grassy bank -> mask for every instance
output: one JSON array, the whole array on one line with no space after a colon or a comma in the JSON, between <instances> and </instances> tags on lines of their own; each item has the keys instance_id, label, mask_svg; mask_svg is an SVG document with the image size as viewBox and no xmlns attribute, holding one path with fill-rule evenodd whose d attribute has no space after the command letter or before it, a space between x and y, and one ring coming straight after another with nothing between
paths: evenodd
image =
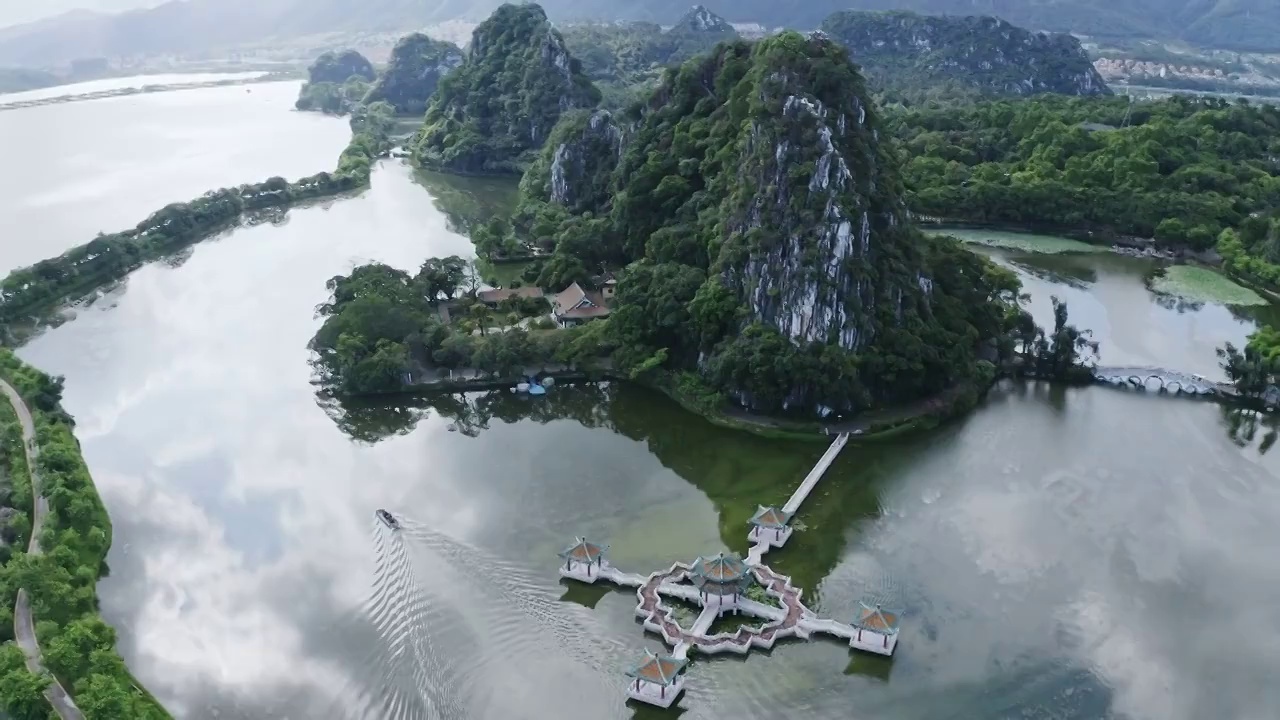
<instances>
[{"instance_id":1,"label":"grassy bank","mask_svg":"<svg viewBox=\"0 0 1280 720\"><path fill-rule=\"evenodd\" d=\"M5 337L12 339L17 329L43 321L50 312L113 285L141 266L184 249L260 213L281 212L302 203L357 190L369 184L373 163L389 151L394 123L388 107L362 108L351 120L352 136L333 173L323 172L292 182L276 176L261 183L211 191L189 202L167 205L131 229L98 237L59 256L12 272L0 282L0 329Z\"/></svg>"},{"instance_id":2,"label":"grassy bank","mask_svg":"<svg viewBox=\"0 0 1280 720\"><path fill-rule=\"evenodd\" d=\"M112 538L112 525L73 435L73 420L61 409L61 383L24 363L8 350L0 350L0 375L18 390L32 413L36 429L37 465L43 495L50 504L40 539L43 554L14 554L0 569L0 591L6 599L15 597L19 587L28 589L45 664L71 694L88 719L166 720L172 716L134 679L116 651L116 632L99 616L96 584L108 572L105 560ZM23 713L22 698L9 695L0 687L0 702L5 702L16 718L35 717Z\"/></svg>"}]
</instances>

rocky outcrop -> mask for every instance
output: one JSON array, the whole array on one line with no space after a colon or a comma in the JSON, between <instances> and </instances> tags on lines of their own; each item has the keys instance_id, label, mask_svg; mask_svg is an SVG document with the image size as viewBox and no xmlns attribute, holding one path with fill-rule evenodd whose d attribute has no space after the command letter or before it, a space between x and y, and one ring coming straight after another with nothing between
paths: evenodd
<instances>
[{"instance_id":1,"label":"rocky outcrop","mask_svg":"<svg viewBox=\"0 0 1280 720\"><path fill-rule=\"evenodd\" d=\"M376 73L369 60L355 50L346 50L339 52L326 52L319 56L308 69L310 83L329 83L342 84L354 76L369 83L375 79Z\"/></svg>"},{"instance_id":2,"label":"rocky outcrop","mask_svg":"<svg viewBox=\"0 0 1280 720\"><path fill-rule=\"evenodd\" d=\"M421 33L414 33L399 40L393 50L387 67L372 88L366 102L384 101L393 106L398 114L419 115L425 112L429 99L433 96L441 79L463 63L462 50L452 43L435 40Z\"/></svg>"},{"instance_id":3,"label":"rocky outcrop","mask_svg":"<svg viewBox=\"0 0 1280 720\"><path fill-rule=\"evenodd\" d=\"M373 66L364 56L353 50L338 52L326 52L319 56L309 68L309 79L301 88L295 107L299 110L341 115L352 112L365 98L370 88L369 84L376 76Z\"/></svg>"},{"instance_id":4,"label":"rocky outcrop","mask_svg":"<svg viewBox=\"0 0 1280 720\"><path fill-rule=\"evenodd\" d=\"M873 112L857 74L819 85L813 82L810 65L787 63L761 77L752 98L757 107L742 138L735 185L755 192L735 192L724 205L728 238L723 255L740 259L724 265L720 280L742 298L753 320L773 328L795 343L831 343L853 352L876 339L878 303L891 306L898 317L904 305L923 306L930 278L918 269L919 257L911 257L911 239L906 229L907 213L890 153L880 141ZM828 40L817 36L807 39L811 53L822 55L837 54ZM903 274L890 271L895 267L912 268Z\"/></svg>"},{"instance_id":5,"label":"rocky outcrop","mask_svg":"<svg viewBox=\"0 0 1280 720\"><path fill-rule=\"evenodd\" d=\"M464 63L442 80L430 102L415 153L423 165L463 173L521 172L539 151L564 111L593 106L600 100L599 92L582 72L580 63L570 54L560 33L549 23L543 10L536 4L512 5L504 5L475 29Z\"/></svg>"},{"instance_id":6,"label":"rocky outcrop","mask_svg":"<svg viewBox=\"0 0 1280 720\"><path fill-rule=\"evenodd\" d=\"M590 77L599 81L614 81L631 84L655 78L669 65L683 62L698 54L710 51L718 42L739 38L736 29L723 18L697 4L668 29L649 22L624 22L570 26L565 31L565 39L572 51L583 60L585 70Z\"/></svg>"},{"instance_id":7,"label":"rocky outcrop","mask_svg":"<svg viewBox=\"0 0 1280 720\"><path fill-rule=\"evenodd\" d=\"M723 39L736 37L737 33L733 26L722 17L712 12L702 5L694 5L680 20L676 22L668 32L678 34L695 34L719 36Z\"/></svg>"},{"instance_id":8,"label":"rocky outcrop","mask_svg":"<svg viewBox=\"0 0 1280 720\"><path fill-rule=\"evenodd\" d=\"M821 30L849 48L851 56L878 89L923 89L944 84L968 87L984 93L1014 95L1053 93L1072 95L1102 95L1112 93L1075 37L1065 34L1034 33L993 17L936 17L904 12L846 12L835 13L822 23Z\"/></svg>"},{"instance_id":9,"label":"rocky outcrop","mask_svg":"<svg viewBox=\"0 0 1280 720\"><path fill-rule=\"evenodd\" d=\"M925 238L909 222L894 149L881 136L875 109L862 79L843 46L822 35L785 32L757 43L730 41L664 75L650 97L621 123L604 113L566 119L522 186L528 222L538 243L548 228L559 234L556 249L542 276L559 281L601 266L624 267L609 325L620 345L615 367L644 374L657 367L697 375L705 384L755 410L818 413L854 409L875 401L913 399L941 389L974 369L978 342L996 336L1004 310L992 306L986 261L951 244Z\"/></svg>"},{"instance_id":10,"label":"rocky outcrop","mask_svg":"<svg viewBox=\"0 0 1280 720\"><path fill-rule=\"evenodd\" d=\"M522 180L521 193L525 197L561 207L572 213L599 212L608 208L611 178L621 157L625 140L625 131L608 111L598 110L593 112L576 111L565 116L557 126L538 161L533 164Z\"/></svg>"}]
</instances>

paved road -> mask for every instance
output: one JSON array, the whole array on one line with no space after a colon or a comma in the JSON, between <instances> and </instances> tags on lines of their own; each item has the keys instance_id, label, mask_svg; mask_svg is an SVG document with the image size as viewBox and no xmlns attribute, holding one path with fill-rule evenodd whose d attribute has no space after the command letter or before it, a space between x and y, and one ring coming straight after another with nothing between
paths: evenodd
<instances>
[{"instance_id":1,"label":"paved road","mask_svg":"<svg viewBox=\"0 0 1280 720\"><path fill-rule=\"evenodd\" d=\"M8 398L19 418L22 428L23 442L35 497L35 515L32 521L32 529L28 552L37 555L42 552L39 542L40 532L48 510L48 501L40 493L40 486L36 469L37 451L34 440L35 433L32 417L25 403L15 389L5 381L0 380L0 388ZM14 632L17 643L24 652L28 669L37 674L44 672L41 653L35 633L33 616L28 595L25 589L19 589L14 612ZM44 693L61 720L86 720L84 716L55 677Z\"/></svg>"}]
</instances>

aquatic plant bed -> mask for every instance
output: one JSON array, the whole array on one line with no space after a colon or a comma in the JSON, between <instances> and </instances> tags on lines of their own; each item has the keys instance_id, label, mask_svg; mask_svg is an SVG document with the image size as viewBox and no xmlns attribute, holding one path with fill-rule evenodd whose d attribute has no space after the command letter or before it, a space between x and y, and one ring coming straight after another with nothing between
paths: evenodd
<instances>
[{"instance_id":1,"label":"aquatic plant bed","mask_svg":"<svg viewBox=\"0 0 1280 720\"><path fill-rule=\"evenodd\" d=\"M929 235L954 237L965 243L995 247L1034 253L1051 254L1076 253L1092 253L1107 252L1108 248L1079 241L1055 236L982 229L949 228L927 231Z\"/></svg>"},{"instance_id":2,"label":"aquatic plant bed","mask_svg":"<svg viewBox=\"0 0 1280 720\"><path fill-rule=\"evenodd\" d=\"M1265 305L1267 300L1251 289L1241 286L1222 274L1207 268L1190 265L1175 265L1165 269L1162 274L1154 279L1152 287L1156 292L1181 298L1190 301L1242 306Z\"/></svg>"}]
</instances>

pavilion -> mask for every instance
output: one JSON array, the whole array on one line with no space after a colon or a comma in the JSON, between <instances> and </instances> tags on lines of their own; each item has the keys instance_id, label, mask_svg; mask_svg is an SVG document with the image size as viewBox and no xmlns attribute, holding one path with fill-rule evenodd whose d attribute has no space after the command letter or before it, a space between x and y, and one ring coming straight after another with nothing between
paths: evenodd
<instances>
[{"instance_id":1,"label":"pavilion","mask_svg":"<svg viewBox=\"0 0 1280 720\"><path fill-rule=\"evenodd\" d=\"M635 682L629 683L627 694L633 699L666 708L670 707L682 691L684 686L684 678L681 672L687 664L687 660L667 655L658 655L646 649L643 659L626 673Z\"/></svg>"},{"instance_id":2,"label":"pavilion","mask_svg":"<svg viewBox=\"0 0 1280 720\"><path fill-rule=\"evenodd\" d=\"M873 636L867 640L879 640L883 649L891 651L891 645L896 645L902 611L885 609L878 604L873 604L860 600L858 616L849 624L856 629L856 635L852 638L850 644L854 646L868 644L863 637L864 632Z\"/></svg>"},{"instance_id":3,"label":"pavilion","mask_svg":"<svg viewBox=\"0 0 1280 720\"><path fill-rule=\"evenodd\" d=\"M736 604L739 596L745 593L755 579L749 568L737 554L726 554L722 552L711 558L698 557L690 568L690 576L694 585L699 589L703 606L707 605L711 595L718 596L719 605L725 605L725 598L730 598L729 604Z\"/></svg>"},{"instance_id":4,"label":"pavilion","mask_svg":"<svg viewBox=\"0 0 1280 720\"><path fill-rule=\"evenodd\" d=\"M604 556L609 546L602 546L592 543L581 537L577 537L574 543L557 554L567 562L560 572L562 576L575 578L593 583L592 566L602 569L607 565Z\"/></svg>"},{"instance_id":5,"label":"pavilion","mask_svg":"<svg viewBox=\"0 0 1280 720\"><path fill-rule=\"evenodd\" d=\"M792 529L788 524L794 514L771 506L760 506L749 522L753 527L749 539L755 542L763 542L774 547L781 547L791 535Z\"/></svg>"}]
</instances>

